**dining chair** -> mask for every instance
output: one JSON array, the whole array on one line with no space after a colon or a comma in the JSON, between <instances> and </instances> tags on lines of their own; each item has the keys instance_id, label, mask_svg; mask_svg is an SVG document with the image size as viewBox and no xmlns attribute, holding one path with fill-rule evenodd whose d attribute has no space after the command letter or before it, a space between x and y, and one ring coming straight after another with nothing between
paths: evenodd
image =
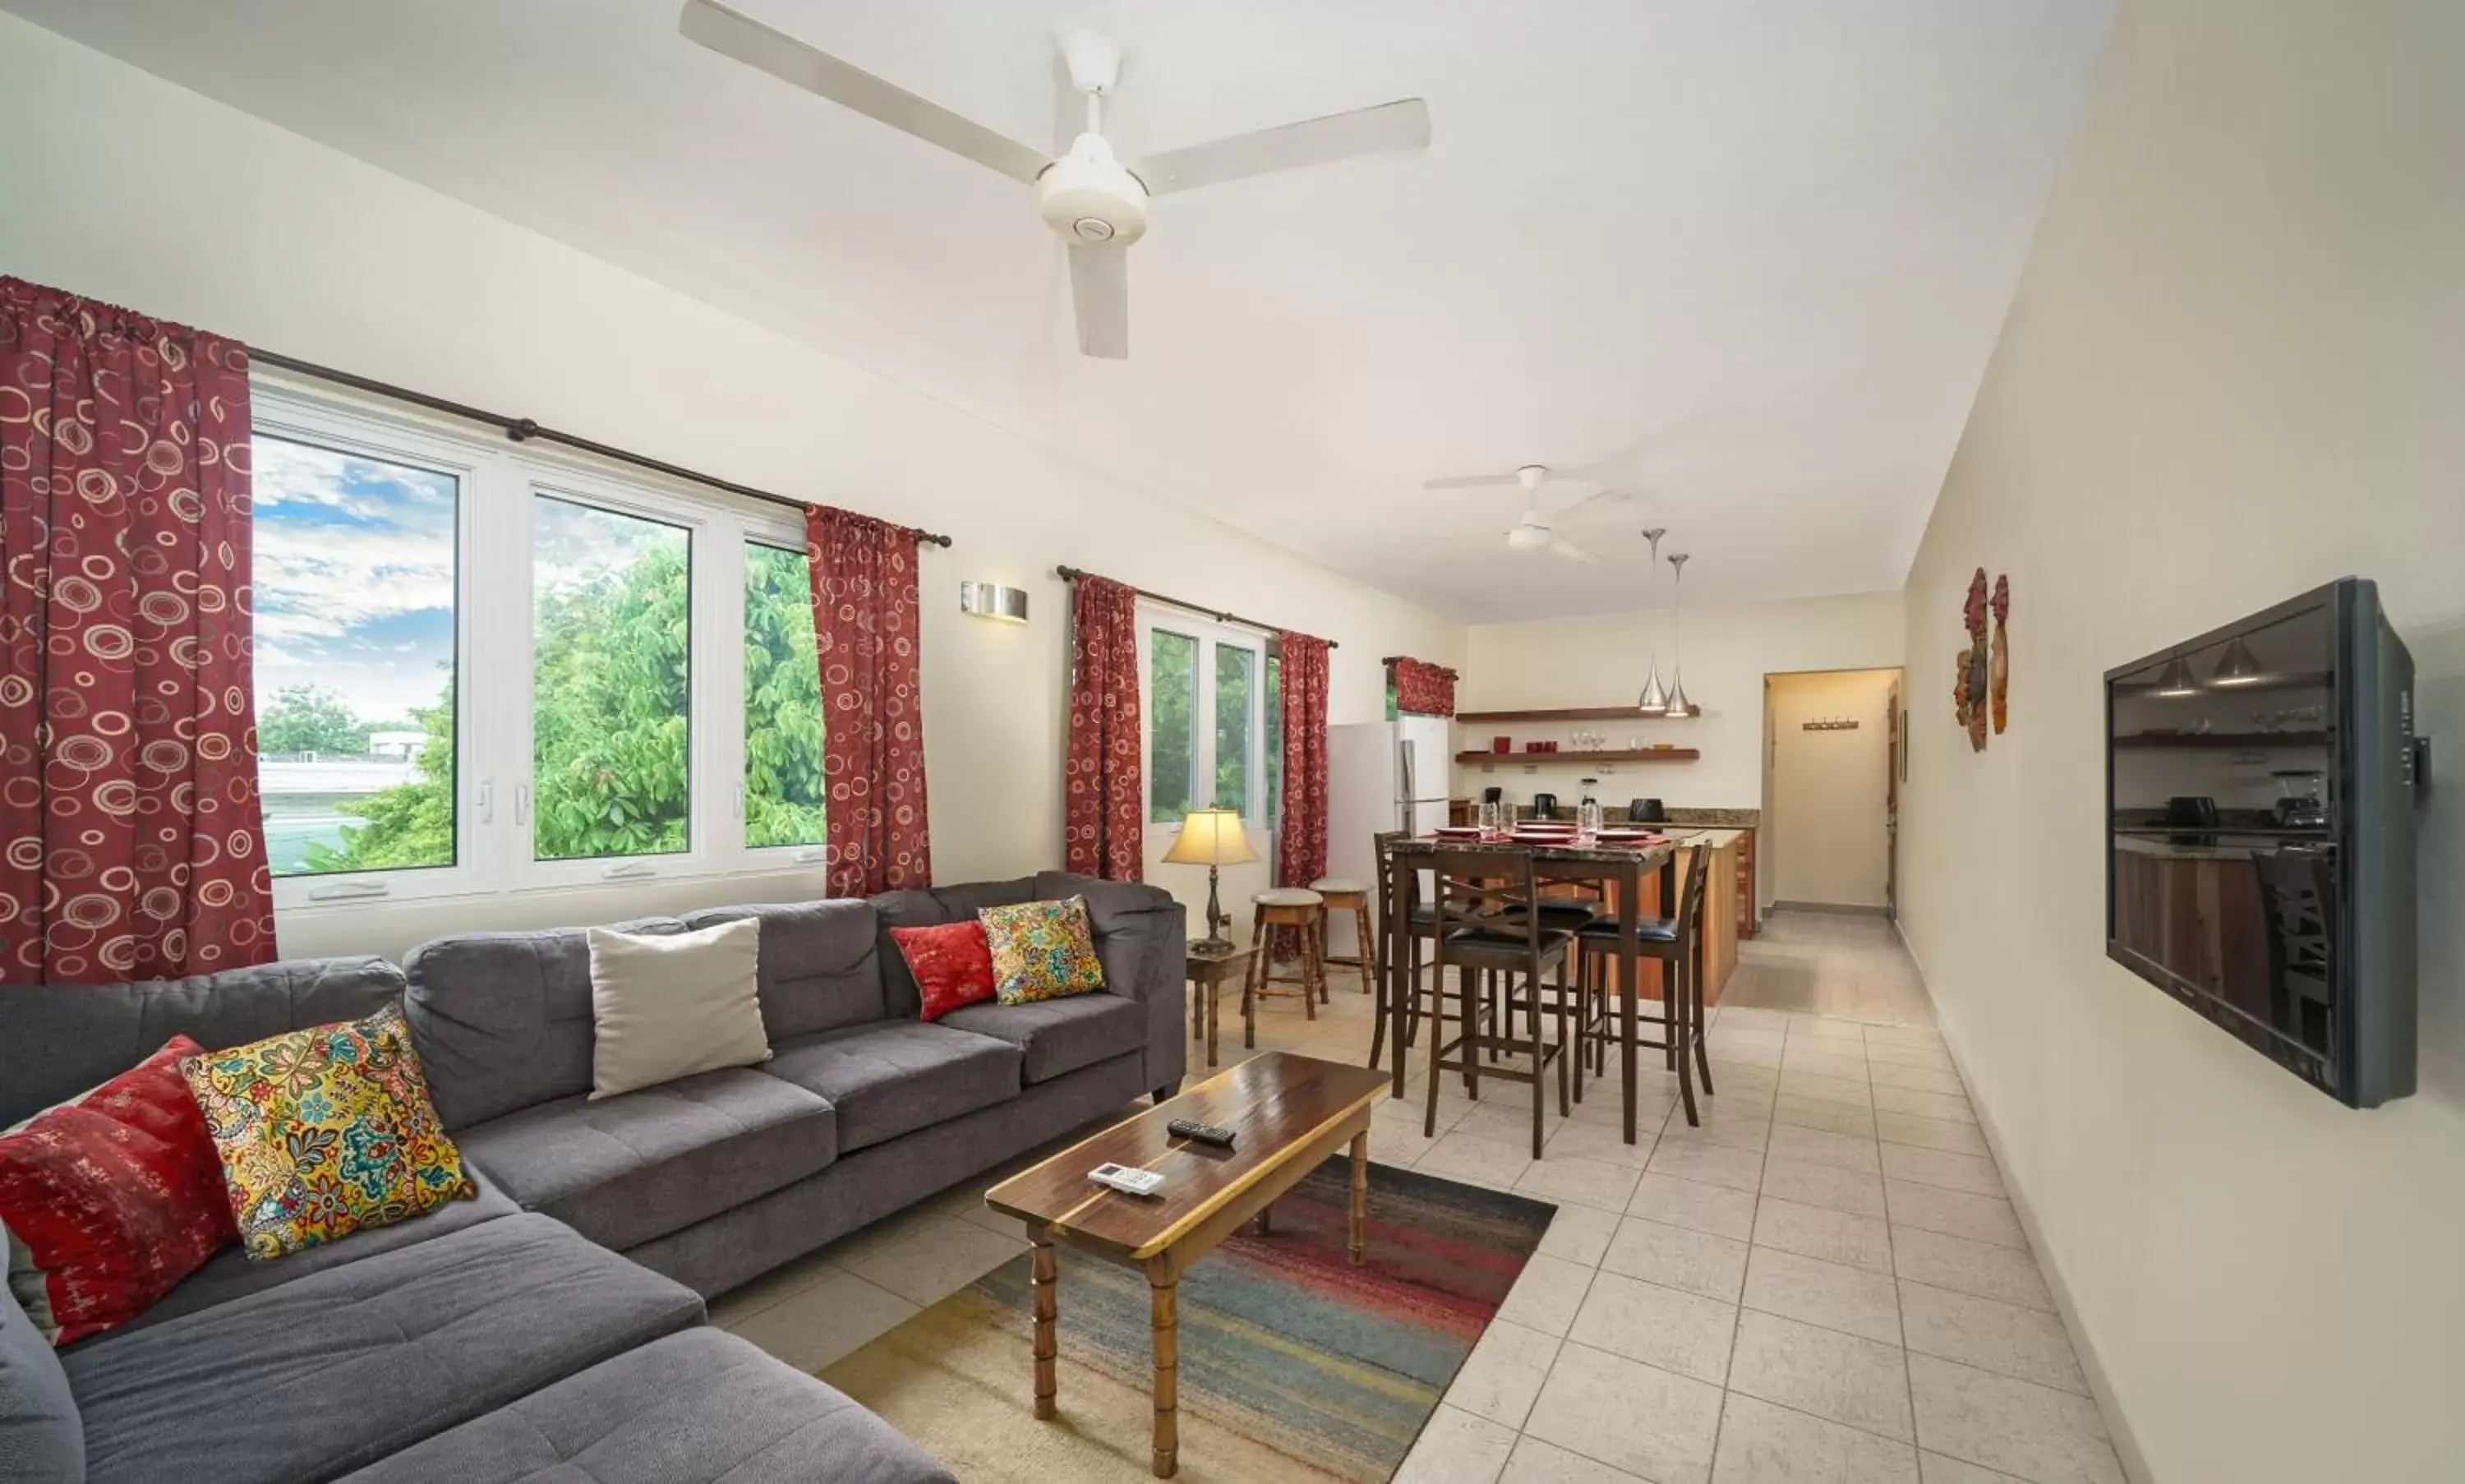
<instances>
[{"instance_id":1,"label":"dining chair","mask_svg":"<svg viewBox=\"0 0 2465 1484\"><path fill-rule=\"evenodd\" d=\"M1661 1027L1660 1040L1638 1039L1637 1046L1665 1052L1668 1067L1677 1073L1689 1125L1699 1125L1692 1074L1699 1072L1705 1096L1714 1094L1701 1030L1703 1020L1700 919L1709 849L1690 848L1674 918L1644 918L1638 921L1633 962L1624 965L1622 992L1639 996L1640 961L1648 958L1662 965L1660 1015L1645 1014L1639 997L1634 1009L1640 1025ZM1622 960L1619 922L1605 917L1582 927L1575 935L1581 947L1578 988L1577 1031L1597 1076L1606 1076L1608 1048L1619 1037L1610 1008L1610 965Z\"/></svg>"},{"instance_id":2,"label":"dining chair","mask_svg":"<svg viewBox=\"0 0 2465 1484\"><path fill-rule=\"evenodd\" d=\"M1572 933L1545 926L1537 909L1539 896L1534 863L1527 853L1440 850L1430 858L1435 890L1429 1080L1425 1093L1425 1137L1434 1138L1439 1087L1445 1072L1461 1073L1468 1096L1477 1100L1485 1052L1499 1052L1528 1059L1528 1065L1491 1065L1486 1074L1498 1080L1532 1086L1532 1158L1543 1157L1546 1073L1555 1062L1560 1116L1570 1113L1567 1052L1572 1043L1565 975ZM1525 1038L1513 1037L1514 1009L1538 1003L1544 973L1554 968L1559 990L1554 1040L1544 1038L1538 1010L1527 1011ZM1448 968L1456 969L1455 1016L1446 1015ZM1450 1017L1461 1030L1453 1043L1444 1034Z\"/></svg>"},{"instance_id":3,"label":"dining chair","mask_svg":"<svg viewBox=\"0 0 2465 1484\"><path fill-rule=\"evenodd\" d=\"M1409 831L1395 831L1373 834L1376 952L1378 997L1374 1009L1373 1043L1366 1065L1377 1069L1390 1037L1395 1050L1395 1096L1403 1096L1404 1052L1411 1045L1426 996L1421 981L1422 944L1434 937L1436 909L1419 898L1420 870L1412 870L1403 877L1406 932L1400 943L1394 934L1395 843L1409 837Z\"/></svg>"}]
</instances>

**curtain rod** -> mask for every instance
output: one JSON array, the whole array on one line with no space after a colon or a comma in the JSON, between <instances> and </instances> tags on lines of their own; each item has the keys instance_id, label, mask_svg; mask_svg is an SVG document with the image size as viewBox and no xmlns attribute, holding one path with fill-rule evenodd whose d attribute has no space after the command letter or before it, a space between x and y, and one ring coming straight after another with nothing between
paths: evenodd
<instances>
[{"instance_id":1,"label":"curtain rod","mask_svg":"<svg viewBox=\"0 0 2465 1484\"><path fill-rule=\"evenodd\" d=\"M769 492L540 425L533 419L510 417L341 370L250 346L249 354L255 362L497 428L515 443L543 440L619 462L754 499L802 510L814 503ZM949 548L953 542L949 536L918 529L913 532L919 542Z\"/></svg>"},{"instance_id":2,"label":"curtain rod","mask_svg":"<svg viewBox=\"0 0 2465 1484\"><path fill-rule=\"evenodd\" d=\"M1132 587L1131 590L1147 600L1209 616L1219 622L1248 627L1271 633L1282 633L1286 630L1205 605L1188 602L1139 587ZM1066 581L1074 583L1083 577L1095 575L1074 566L1062 565L1055 568L1056 574ZM1330 649L1339 647L1336 640L1325 641Z\"/></svg>"}]
</instances>

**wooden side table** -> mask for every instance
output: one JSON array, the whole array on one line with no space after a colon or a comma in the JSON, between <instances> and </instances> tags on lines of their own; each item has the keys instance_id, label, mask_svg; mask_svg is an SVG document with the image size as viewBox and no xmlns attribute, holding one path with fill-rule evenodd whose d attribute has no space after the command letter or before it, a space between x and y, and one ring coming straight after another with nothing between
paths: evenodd
<instances>
[{"instance_id":1,"label":"wooden side table","mask_svg":"<svg viewBox=\"0 0 2465 1484\"><path fill-rule=\"evenodd\" d=\"M1237 946L1226 953L1201 951L1198 941L1189 941L1186 955L1186 977L1195 992L1191 1005L1192 1039L1205 1038L1207 1066L1217 1066L1218 1031L1218 1004L1223 986L1228 983L1246 985L1250 966L1259 949ZM1253 1023L1254 1015L1245 995L1245 1027Z\"/></svg>"}]
</instances>

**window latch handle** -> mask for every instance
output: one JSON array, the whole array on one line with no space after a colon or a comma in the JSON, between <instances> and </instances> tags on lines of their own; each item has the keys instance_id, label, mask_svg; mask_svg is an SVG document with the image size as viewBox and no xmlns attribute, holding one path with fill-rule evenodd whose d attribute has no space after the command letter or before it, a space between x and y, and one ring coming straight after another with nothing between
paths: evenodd
<instances>
[{"instance_id":1,"label":"window latch handle","mask_svg":"<svg viewBox=\"0 0 2465 1484\"><path fill-rule=\"evenodd\" d=\"M389 895L389 886L382 881L360 880L335 883L311 889L308 895L309 901L349 900L382 897Z\"/></svg>"},{"instance_id":2,"label":"window latch handle","mask_svg":"<svg viewBox=\"0 0 2465 1484\"><path fill-rule=\"evenodd\" d=\"M603 879L614 880L647 878L656 876L656 868L647 863L637 861L609 865L602 870Z\"/></svg>"},{"instance_id":3,"label":"window latch handle","mask_svg":"<svg viewBox=\"0 0 2465 1484\"><path fill-rule=\"evenodd\" d=\"M515 822L516 826L527 826L530 822L531 786L527 784L521 784L516 786Z\"/></svg>"},{"instance_id":4,"label":"window latch handle","mask_svg":"<svg viewBox=\"0 0 2465 1484\"><path fill-rule=\"evenodd\" d=\"M482 778L477 782L475 804L481 824L493 824L493 778Z\"/></svg>"}]
</instances>

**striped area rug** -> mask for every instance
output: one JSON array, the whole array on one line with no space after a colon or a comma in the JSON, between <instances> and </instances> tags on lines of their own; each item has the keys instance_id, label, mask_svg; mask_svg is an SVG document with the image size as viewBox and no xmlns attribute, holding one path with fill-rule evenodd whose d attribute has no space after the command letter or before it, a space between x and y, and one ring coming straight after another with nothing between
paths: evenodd
<instances>
[{"instance_id":1,"label":"striped area rug","mask_svg":"<svg viewBox=\"0 0 2465 1484\"><path fill-rule=\"evenodd\" d=\"M1554 1206L1375 1163L1370 1170L1370 1226L1365 1264L1355 1268L1345 1255L1348 1159L1325 1163L1275 1206L1269 1234L1233 1236L1194 1265L1179 1285L1180 1477L1189 1480L1389 1480L1546 1230ZM1059 1248L1057 1419L1041 1424L1033 1419L1033 1318L1029 1257L1022 1255L828 1368L822 1378L884 1417L966 1480L1138 1480L1151 1477L1149 1289L1140 1272Z\"/></svg>"}]
</instances>

